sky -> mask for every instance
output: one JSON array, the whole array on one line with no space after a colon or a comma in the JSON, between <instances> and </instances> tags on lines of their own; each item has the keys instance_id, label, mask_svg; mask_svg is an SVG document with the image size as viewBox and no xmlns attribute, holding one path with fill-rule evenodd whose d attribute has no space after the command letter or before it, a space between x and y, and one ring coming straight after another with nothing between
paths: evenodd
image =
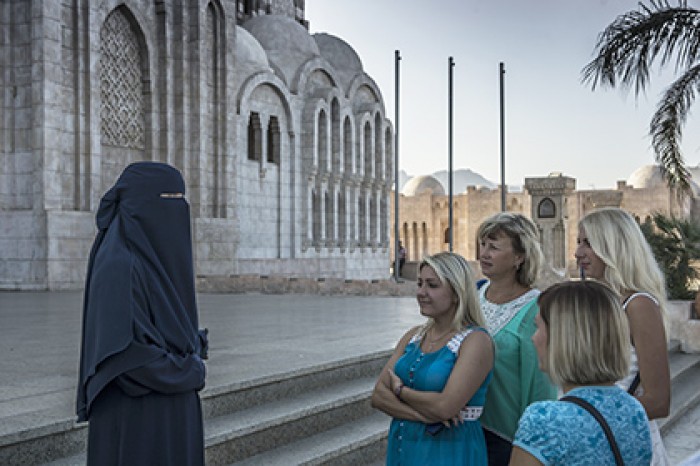
<instances>
[{"instance_id":1,"label":"sky","mask_svg":"<svg viewBox=\"0 0 700 466\"><path fill-rule=\"evenodd\" d=\"M650 87L640 96L617 89L595 88L581 82L581 69L592 60L598 35L619 15L638 8L638 0L306 0L306 15L311 33L326 32L347 41L358 53L366 73L378 84L383 96L387 118L395 123L395 50L400 50L399 91L399 167L410 175L422 175L448 169L448 57L453 57L453 169L468 168L499 184L501 179L500 94L499 63L505 63L505 178L507 185L523 185L525 177L536 177L558 172L577 179L577 189L614 189L618 180L626 180L640 166L655 163L647 129L660 94L673 80L673 70L652 70ZM687 165L696 166L700 161L700 134L695 130L698 121L691 116L685 126L682 148ZM700 0L689 0L689 6L700 7Z\"/></svg>"}]
</instances>

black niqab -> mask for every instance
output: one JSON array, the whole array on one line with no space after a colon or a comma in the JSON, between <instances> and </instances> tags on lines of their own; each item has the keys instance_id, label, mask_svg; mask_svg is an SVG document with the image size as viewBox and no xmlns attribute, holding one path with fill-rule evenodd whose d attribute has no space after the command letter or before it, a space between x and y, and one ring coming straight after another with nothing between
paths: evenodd
<instances>
[{"instance_id":1,"label":"black niqab","mask_svg":"<svg viewBox=\"0 0 700 466\"><path fill-rule=\"evenodd\" d=\"M78 420L88 420L91 405L102 389L122 374L157 360L165 352L181 356L197 354L201 351L195 296L189 206L184 198L185 186L180 172L167 164L152 162L138 162L126 168L116 183L102 198L97 214L98 233L90 254L84 300L83 333L77 405ZM135 305L137 292L148 297L145 305Z\"/></svg>"}]
</instances>

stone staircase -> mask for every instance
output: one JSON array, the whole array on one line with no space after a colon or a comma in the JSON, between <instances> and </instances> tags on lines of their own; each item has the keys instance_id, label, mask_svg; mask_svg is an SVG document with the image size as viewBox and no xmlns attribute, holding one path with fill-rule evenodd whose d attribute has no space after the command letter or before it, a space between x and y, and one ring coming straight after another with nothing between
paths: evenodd
<instances>
[{"instance_id":1,"label":"stone staircase","mask_svg":"<svg viewBox=\"0 0 700 466\"><path fill-rule=\"evenodd\" d=\"M237 384L207 388L202 395L205 429L206 465L340 465L381 464L384 456L389 418L371 408L369 400L374 383L390 352L384 351ZM85 465L86 425L66 419L50 422L0 437L0 465L26 465L43 464L62 466ZM673 381L671 415L660 423L662 432L666 432L689 410L700 403L700 354L685 354L680 352L678 343L670 345L670 361Z\"/></svg>"},{"instance_id":2,"label":"stone staircase","mask_svg":"<svg viewBox=\"0 0 700 466\"><path fill-rule=\"evenodd\" d=\"M667 418L662 419L658 422L660 430L663 436L689 411L696 407L700 402L700 353L689 354L680 352L680 344L676 341L672 341L669 347L669 359L672 382L672 386L670 414Z\"/></svg>"},{"instance_id":3,"label":"stone staircase","mask_svg":"<svg viewBox=\"0 0 700 466\"><path fill-rule=\"evenodd\" d=\"M319 464L348 465L366 464L383 458L389 418L371 408L369 399L378 374L390 355L389 350L250 381L207 389L201 394L205 424L206 465L266 465ZM0 465L31 465L42 464L58 466L84 465L87 429L84 423L76 424L71 418L56 422L50 422L0 437Z\"/></svg>"}]
</instances>

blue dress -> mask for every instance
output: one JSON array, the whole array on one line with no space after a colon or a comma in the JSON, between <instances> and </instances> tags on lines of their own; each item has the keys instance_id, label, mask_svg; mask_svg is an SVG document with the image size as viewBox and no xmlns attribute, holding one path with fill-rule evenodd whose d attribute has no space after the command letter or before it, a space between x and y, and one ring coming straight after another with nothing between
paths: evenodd
<instances>
[{"instance_id":1,"label":"blue dress","mask_svg":"<svg viewBox=\"0 0 700 466\"><path fill-rule=\"evenodd\" d=\"M397 419L393 419L389 431L386 465L414 465L418 466L435 465L487 465L486 447L481 425L478 419L467 420L459 425L441 429L437 434L433 435L426 432L426 424L420 422ZM456 361L461 343L473 330L486 331L481 328L472 327L456 335L443 348L431 353L423 353L420 347L420 339L417 335L409 342L402 357L395 364L394 371L407 387L423 391L441 391L446 384ZM479 408L483 406L487 389L492 373L490 372L467 405Z\"/></svg>"},{"instance_id":2,"label":"blue dress","mask_svg":"<svg viewBox=\"0 0 700 466\"><path fill-rule=\"evenodd\" d=\"M533 455L544 465L615 466L615 460L607 439L600 425L591 414L573 403L558 401L535 402L527 408L520 421L514 444ZM652 454L650 431L644 409L637 400L616 386L588 386L570 390L567 394L584 399L594 406L603 416L612 430L625 465L650 465Z\"/></svg>"}]
</instances>

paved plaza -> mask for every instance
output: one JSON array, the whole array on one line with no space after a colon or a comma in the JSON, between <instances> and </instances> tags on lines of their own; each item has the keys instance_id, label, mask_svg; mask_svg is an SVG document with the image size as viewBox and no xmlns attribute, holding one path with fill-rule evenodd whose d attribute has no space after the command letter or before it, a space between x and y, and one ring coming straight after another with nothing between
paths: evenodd
<instances>
[{"instance_id":1,"label":"paved plaza","mask_svg":"<svg viewBox=\"0 0 700 466\"><path fill-rule=\"evenodd\" d=\"M206 390L219 386L246 381L392 348L406 329L423 321L414 299L409 297L334 297L311 295L199 294L198 299L200 314L200 326L209 328L210 347ZM64 420L73 417L80 345L82 292L34 292L20 293L0 292L0 325L4 335L0 342L0 351L5 355L0 364L0 435L34 425L38 419Z\"/></svg>"},{"instance_id":2,"label":"paved plaza","mask_svg":"<svg viewBox=\"0 0 700 466\"><path fill-rule=\"evenodd\" d=\"M392 348L404 331L423 320L413 297L359 297L302 295L221 294L199 294L200 325L210 329L210 358L208 362L207 390L223 385L251 380ZM36 425L39 420L64 421L73 417L79 353L82 292L0 292L0 326L3 330L0 349L4 356L0 362L0 435ZM673 428L665 438L674 465L700 448L700 408L696 408Z\"/></svg>"}]
</instances>

